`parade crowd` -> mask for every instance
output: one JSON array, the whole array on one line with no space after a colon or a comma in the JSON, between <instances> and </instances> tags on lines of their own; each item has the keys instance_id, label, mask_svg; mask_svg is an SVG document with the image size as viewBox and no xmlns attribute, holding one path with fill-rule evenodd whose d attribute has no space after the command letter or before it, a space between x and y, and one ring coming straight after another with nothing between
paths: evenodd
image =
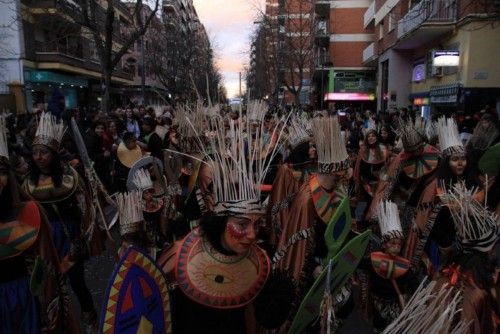
<instances>
[{"instance_id":1,"label":"parade crowd","mask_svg":"<svg viewBox=\"0 0 500 334\"><path fill-rule=\"evenodd\" d=\"M497 112L489 106L474 114L456 113L424 119L407 108L385 112L344 110L308 111L297 108L269 108L264 101L249 101L238 107L199 102L193 105L161 106L128 106L105 113L96 110L34 109L33 114L0 114L0 333L252 333L334 333L341 330L350 314L359 312L376 333L495 333L500 323L500 221L500 181L495 177L500 171L500 127ZM115 256L115 268L102 306L95 304L84 276L86 262L108 248ZM75 314L74 300L79 303L80 315Z\"/></svg>"}]
</instances>

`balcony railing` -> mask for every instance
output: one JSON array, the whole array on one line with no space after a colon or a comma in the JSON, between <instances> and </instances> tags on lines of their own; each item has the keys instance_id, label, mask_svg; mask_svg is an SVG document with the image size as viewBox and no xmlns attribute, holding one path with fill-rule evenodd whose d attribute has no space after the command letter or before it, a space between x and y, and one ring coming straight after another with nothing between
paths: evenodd
<instances>
[{"instance_id":1,"label":"balcony railing","mask_svg":"<svg viewBox=\"0 0 500 334\"><path fill-rule=\"evenodd\" d=\"M373 0L371 4L367 9L364 15L364 28L366 28L369 24L373 22L375 17L375 1Z\"/></svg>"},{"instance_id":2,"label":"balcony railing","mask_svg":"<svg viewBox=\"0 0 500 334\"><path fill-rule=\"evenodd\" d=\"M367 46L363 51L363 63L369 62L375 58L375 43L373 42Z\"/></svg>"},{"instance_id":3,"label":"balcony railing","mask_svg":"<svg viewBox=\"0 0 500 334\"><path fill-rule=\"evenodd\" d=\"M400 38L417 29L421 26L428 23L441 23L454 22L456 19L456 5L454 1L443 1L423 0L410 10L402 19L398 21L398 26L397 37Z\"/></svg>"}]
</instances>

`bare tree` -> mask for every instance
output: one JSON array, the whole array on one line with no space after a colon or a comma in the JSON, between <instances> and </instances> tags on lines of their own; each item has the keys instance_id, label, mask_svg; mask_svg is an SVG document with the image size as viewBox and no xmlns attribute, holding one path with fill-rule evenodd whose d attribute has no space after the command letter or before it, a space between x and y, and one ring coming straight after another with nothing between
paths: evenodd
<instances>
[{"instance_id":1,"label":"bare tree","mask_svg":"<svg viewBox=\"0 0 500 334\"><path fill-rule=\"evenodd\" d=\"M160 0L154 0L152 10L147 13L145 9L146 5L143 0L129 1L130 21L127 27L120 27L120 23L116 14L116 10L118 6L125 6L118 0L108 0L104 2L97 0L66 0L61 2L61 8L67 15L71 16L74 22L87 29L90 33L94 42L100 62L103 88L102 107L102 111L109 112L110 106L110 95L111 79L114 71L120 63L122 58L140 37L144 35L154 18L159 8ZM119 42L117 36L121 36Z\"/></svg>"}]
</instances>

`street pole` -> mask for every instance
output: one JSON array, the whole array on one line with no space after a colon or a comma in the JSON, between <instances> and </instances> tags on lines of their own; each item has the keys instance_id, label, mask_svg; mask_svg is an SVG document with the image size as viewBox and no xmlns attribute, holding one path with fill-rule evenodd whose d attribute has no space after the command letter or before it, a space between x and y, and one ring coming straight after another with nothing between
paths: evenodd
<instances>
[{"instance_id":1,"label":"street pole","mask_svg":"<svg viewBox=\"0 0 500 334\"><path fill-rule=\"evenodd\" d=\"M242 95L242 74L243 73L239 72L239 96L241 99Z\"/></svg>"},{"instance_id":2,"label":"street pole","mask_svg":"<svg viewBox=\"0 0 500 334\"><path fill-rule=\"evenodd\" d=\"M142 101L142 105L146 106L145 105L146 103L145 100L145 75L145 58L144 54L145 52L144 48L145 50L144 34L141 38L141 64L142 68L141 79L141 85Z\"/></svg>"}]
</instances>

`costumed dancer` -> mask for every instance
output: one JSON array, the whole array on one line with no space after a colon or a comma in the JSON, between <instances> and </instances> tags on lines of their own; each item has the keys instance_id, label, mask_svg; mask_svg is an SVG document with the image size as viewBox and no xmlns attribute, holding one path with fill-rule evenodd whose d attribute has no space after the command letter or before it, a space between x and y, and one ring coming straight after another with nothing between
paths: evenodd
<instances>
[{"instance_id":1,"label":"costumed dancer","mask_svg":"<svg viewBox=\"0 0 500 334\"><path fill-rule=\"evenodd\" d=\"M418 236L419 240L415 243L417 251L413 253L415 258L419 256L418 252L421 251L421 246L425 243L425 250L431 261L433 266L433 270L438 271L442 263L447 261L446 257L451 250L455 239L455 235L452 217L448 206L443 206L439 195L443 194L445 188L450 187L463 182L468 189L476 188L481 189L475 193L476 199L481 203L485 197L485 189L477 170L473 166L460 138L457 126L454 119L442 117L435 122L435 127L439 140L439 145L441 152L441 162L436 180L429 184L424 191L429 193L433 190L436 194L434 201L434 206L425 225L421 226L417 225L411 230L409 238L413 239ZM410 240L409 245L413 244Z\"/></svg>"},{"instance_id":2,"label":"costumed dancer","mask_svg":"<svg viewBox=\"0 0 500 334\"><path fill-rule=\"evenodd\" d=\"M31 169L22 186L24 194L31 200L37 201L43 209L50 225L52 237L59 259L61 271L67 273L71 286L77 297L82 311L82 318L83 322L93 328L97 328L97 318L91 294L85 282L84 275L84 262L89 256L98 254L102 249L102 241L99 229L89 218L90 212L88 194L81 176L68 164L62 163L58 153L60 142L65 130L62 122L57 122L55 117L48 113L42 113L33 143Z\"/></svg>"},{"instance_id":3,"label":"costumed dancer","mask_svg":"<svg viewBox=\"0 0 500 334\"><path fill-rule=\"evenodd\" d=\"M326 229L342 200L348 196L345 186L350 169L349 158L337 117L326 117L312 119L312 129L318 157L318 170L316 175L312 175L309 180L301 185L293 199L288 210L288 216L281 219L281 231L273 258L273 267L277 270L287 273L293 281L296 287L295 302L296 307L300 303L308 289L322 270L323 260L327 257L328 249L324 237ZM342 291L342 300L338 302L338 307L347 302L350 294ZM290 311L291 319L297 309ZM284 327L290 325L285 323ZM339 313L339 318L343 317Z\"/></svg>"},{"instance_id":4,"label":"costumed dancer","mask_svg":"<svg viewBox=\"0 0 500 334\"><path fill-rule=\"evenodd\" d=\"M160 231L164 234L166 227L165 201L163 197L155 197L155 189L150 174L147 169L141 168L135 172L133 179L133 183L141 194L142 198L142 206L145 225L146 241L150 249L150 254L153 259L156 258L156 248L159 244L160 235Z\"/></svg>"},{"instance_id":5,"label":"costumed dancer","mask_svg":"<svg viewBox=\"0 0 500 334\"><path fill-rule=\"evenodd\" d=\"M386 167L390 154L386 146L380 143L377 132L372 129L366 132L363 143L357 156L353 176L355 184L356 196L358 202L362 201L367 203L366 211L370 206L371 202L377 187L382 169Z\"/></svg>"},{"instance_id":6,"label":"costumed dancer","mask_svg":"<svg viewBox=\"0 0 500 334\"><path fill-rule=\"evenodd\" d=\"M371 297L367 308L373 317L373 322L374 330L379 333L398 316L405 304L405 300L404 296L408 289L413 276L409 270L409 261L400 255L404 238L399 216L398 208L395 203L389 201L385 201L379 204L376 212L380 229L381 243L381 251L376 251L371 253L369 258L361 263L360 268L370 271L369 297Z\"/></svg>"},{"instance_id":7,"label":"costumed dancer","mask_svg":"<svg viewBox=\"0 0 500 334\"><path fill-rule=\"evenodd\" d=\"M467 189L464 183L447 188L441 199L449 208L454 222L456 235L455 254L451 263L443 268L436 279L439 284L444 284L462 292L463 298L461 318L466 322L470 324L466 333L477 334L495 332L494 312L492 292L494 269L491 252L498 241L499 235L498 217L491 212L475 198L475 189Z\"/></svg>"},{"instance_id":8,"label":"costumed dancer","mask_svg":"<svg viewBox=\"0 0 500 334\"><path fill-rule=\"evenodd\" d=\"M108 334L137 333L157 333L172 334L172 324L170 312L170 300L167 283L164 276L152 258L146 254L149 249L144 232L143 202L140 190L127 193L120 193L116 195L120 224L120 232L124 239L119 260L116 265L106 292L102 309L99 333Z\"/></svg>"},{"instance_id":9,"label":"costumed dancer","mask_svg":"<svg viewBox=\"0 0 500 334\"><path fill-rule=\"evenodd\" d=\"M127 190L126 186L129 172L132 167L137 161L141 159L143 155L141 149L138 144L136 136L131 132L125 132L123 136L122 142L118 145L117 152L117 159L115 162L115 166L113 174L114 178L115 189L119 192L124 192Z\"/></svg>"},{"instance_id":10,"label":"costumed dancer","mask_svg":"<svg viewBox=\"0 0 500 334\"><path fill-rule=\"evenodd\" d=\"M3 236L0 241L0 270L2 274L0 278L0 333L46 333L61 332L65 330L75 333L79 333L79 328L76 323L67 290L67 283L59 268L59 260L51 238L50 227L45 220L36 202L32 201L21 202L18 184L9 159L5 122L4 116L0 115L0 234Z\"/></svg>"},{"instance_id":11,"label":"costumed dancer","mask_svg":"<svg viewBox=\"0 0 500 334\"><path fill-rule=\"evenodd\" d=\"M410 120L406 121L400 120L399 133L403 149L389 164L386 173L382 174L371 204L366 216L366 220L376 220L376 209L383 200L389 200L398 204L404 234L407 235L412 225L425 226L434 208L435 191L426 188L436 177L439 164L439 150L425 143L425 124L420 119L414 122ZM415 249L414 245L408 245L409 240L402 249L405 249L403 256L410 260L413 268L418 268L420 260L413 262L411 252Z\"/></svg>"},{"instance_id":12,"label":"costumed dancer","mask_svg":"<svg viewBox=\"0 0 500 334\"><path fill-rule=\"evenodd\" d=\"M213 171L213 188L214 204L213 211L204 215L201 219L199 227L190 232L183 240L164 252L158 261L166 274L176 283L177 287L172 294L172 309L173 329L175 333L238 333L255 332L256 320L252 303L266 283L270 270L270 261L265 251L256 245L259 228L264 223L263 216L265 209L261 202L261 192L260 188L271 161L279 147L279 142L270 150L264 150L262 124L253 131L248 123L245 128L231 120L227 138L221 123L215 129L215 138L210 142L211 150L209 155L207 148L203 148L206 163L210 164ZM249 145L246 135L254 132L254 145ZM195 322L192 315L196 315Z\"/></svg>"}]
</instances>

